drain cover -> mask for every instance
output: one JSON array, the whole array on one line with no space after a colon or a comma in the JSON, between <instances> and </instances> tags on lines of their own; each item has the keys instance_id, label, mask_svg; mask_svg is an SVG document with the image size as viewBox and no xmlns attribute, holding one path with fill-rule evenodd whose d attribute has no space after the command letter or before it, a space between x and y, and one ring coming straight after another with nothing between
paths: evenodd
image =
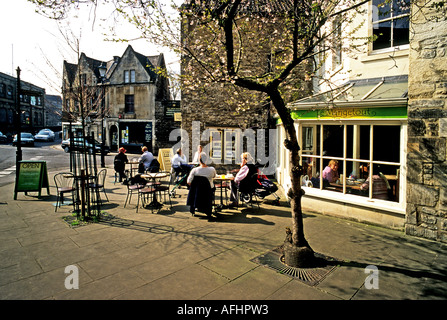
<instances>
[{"instance_id":1,"label":"drain cover","mask_svg":"<svg viewBox=\"0 0 447 320\"><path fill-rule=\"evenodd\" d=\"M270 268L282 274L290 276L311 286L314 286L321 282L326 276L336 268L339 262L336 260L318 253L315 253L316 261L316 267L310 268L300 268L288 266L284 262L284 256L280 247L253 259L251 261Z\"/></svg>"}]
</instances>

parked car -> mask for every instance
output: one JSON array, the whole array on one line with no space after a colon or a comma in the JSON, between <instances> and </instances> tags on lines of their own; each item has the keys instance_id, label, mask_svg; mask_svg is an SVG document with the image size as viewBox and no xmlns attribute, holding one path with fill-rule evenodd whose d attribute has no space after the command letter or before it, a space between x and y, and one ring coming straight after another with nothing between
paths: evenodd
<instances>
[{"instance_id":1,"label":"parked car","mask_svg":"<svg viewBox=\"0 0 447 320\"><path fill-rule=\"evenodd\" d=\"M55 136L54 132L48 129L43 129L39 131L34 137L36 141L53 141L55 140Z\"/></svg>"},{"instance_id":2,"label":"parked car","mask_svg":"<svg viewBox=\"0 0 447 320\"><path fill-rule=\"evenodd\" d=\"M1 132L0 133L0 143L7 143L7 136L5 135Z\"/></svg>"},{"instance_id":3,"label":"parked car","mask_svg":"<svg viewBox=\"0 0 447 320\"><path fill-rule=\"evenodd\" d=\"M34 146L34 137L31 133L21 132L21 145L28 146ZM13 146L17 145L17 133L14 137L13 142L12 141Z\"/></svg>"},{"instance_id":4,"label":"parked car","mask_svg":"<svg viewBox=\"0 0 447 320\"><path fill-rule=\"evenodd\" d=\"M68 153L71 149L70 143L70 139L68 139L62 141L61 146L64 151ZM82 138L74 138L74 146L79 148L84 146L84 139ZM101 152L101 143L96 140L95 139L94 145L95 151L98 154L102 153ZM93 153L93 145L88 142L86 142L86 146L88 149L89 153ZM108 146L104 146L104 151L106 156L110 151L110 150Z\"/></svg>"}]
</instances>

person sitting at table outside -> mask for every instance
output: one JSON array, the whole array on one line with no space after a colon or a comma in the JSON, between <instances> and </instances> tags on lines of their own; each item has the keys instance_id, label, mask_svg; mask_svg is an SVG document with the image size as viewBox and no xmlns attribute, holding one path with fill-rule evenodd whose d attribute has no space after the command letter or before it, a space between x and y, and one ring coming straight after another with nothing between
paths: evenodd
<instances>
[{"instance_id":1,"label":"person sitting at table outside","mask_svg":"<svg viewBox=\"0 0 447 320\"><path fill-rule=\"evenodd\" d=\"M119 153L115 156L114 161L114 169L119 175L119 182L123 182L123 179L127 179L127 177L125 173L125 164L129 162L128 161L127 155L125 155L126 149L122 147L119 149Z\"/></svg>"},{"instance_id":2,"label":"person sitting at table outside","mask_svg":"<svg viewBox=\"0 0 447 320\"><path fill-rule=\"evenodd\" d=\"M258 173L255 165L254 165L252 156L247 152L241 154L241 167L235 177L231 182L230 189L230 207L234 207L238 205L238 191L245 192L249 192L252 188L251 184L253 175Z\"/></svg>"},{"instance_id":3,"label":"person sitting at table outside","mask_svg":"<svg viewBox=\"0 0 447 320\"><path fill-rule=\"evenodd\" d=\"M176 173L180 171L188 174L193 167L194 166L187 163L186 157L183 153L182 155L182 151L179 147L176 152L171 161L172 166L176 172Z\"/></svg>"},{"instance_id":4,"label":"person sitting at table outside","mask_svg":"<svg viewBox=\"0 0 447 320\"><path fill-rule=\"evenodd\" d=\"M138 172L140 173L144 173L150 166L154 158L153 154L150 152L149 152L147 147L143 145L142 149L141 149L143 153L138 160L139 162L139 167Z\"/></svg>"},{"instance_id":5,"label":"person sitting at table outside","mask_svg":"<svg viewBox=\"0 0 447 320\"><path fill-rule=\"evenodd\" d=\"M192 169L189 174L187 180L187 184L190 185L195 176L201 176L205 177L209 180L211 188L215 189L214 185L213 180L216 176L216 172L215 168L206 164L208 157L206 154L202 154L199 158L200 165L199 166Z\"/></svg>"},{"instance_id":6,"label":"person sitting at table outside","mask_svg":"<svg viewBox=\"0 0 447 320\"><path fill-rule=\"evenodd\" d=\"M199 156L203 154L207 155L203 152L203 147L200 145L198 145L197 150L194 155L192 163L198 165L196 164L200 164L199 158L201 157Z\"/></svg>"},{"instance_id":7,"label":"person sitting at table outside","mask_svg":"<svg viewBox=\"0 0 447 320\"><path fill-rule=\"evenodd\" d=\"M199 158L200 166L193 168L190 173L187 179L187 183L190 188L188 194L187 203L190 207L190 211L193 215L195 211L195 208L206 213L209 220L211 220L212 206L214 198L215 187L213 182L213 178L216 177L216 172L215 168L207 165L206 163L208 159L206 155L202 154Z\"/></svg>"}]
</instances>

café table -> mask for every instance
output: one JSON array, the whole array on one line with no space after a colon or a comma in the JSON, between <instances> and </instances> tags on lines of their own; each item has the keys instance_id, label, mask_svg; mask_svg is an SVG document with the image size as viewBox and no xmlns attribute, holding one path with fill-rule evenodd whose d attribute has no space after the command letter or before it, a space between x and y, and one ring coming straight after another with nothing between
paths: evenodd
<instances>
[{"instance_id":1,"label":"caf\u00e9 table","mask_svg":"<svg viewBox=\"0 0 447 320\"><path fill-rule=\"evenodd\" d=\"M356 182L351 184L350 183L346 183L346 189L350 194L349 190L361 190L361 187L362 183ZM337 191L343 192L343 184L341 183L330 183L328 184L332 187Z\"/></svg>"},{"instance_id":2,"label":"caf\u00e9 table","mask_svg":"<svg viewBox=\"0 0 447 320\"><path fill-rule=\"evenodd\" d=\"M217 176L213 178L213 181L217 184L221 183L220 184L220 196L221 200L220 209L223 209L229 207L226 205L224 205L223 198L223 189L227 187L223 185L226 182L232 182L230 181L234 180L234 176L231 173L230 175L215 175ZM228 199L226 195L226 201L228 204Z\"/></svg>"},{"instance_id":3,"label":"caf\u00e9 table","mask_svg":"<svg viewBox=\"0 0 447 320\"><path fill-rule=\"evenodd\" d=\"M168 173L164 172L158 172L156 173L149 173L141 174L141 178L146 179L147 179L153 182L153 185L155 185L157 179L161 179L167 177L168 175ZM163 204L158 201L157 199L156 192L153 192L153 198L151 202L151 203L148 204L147 207L152 208L158 208L162 207Z\"/></svg>"}]
</instances>

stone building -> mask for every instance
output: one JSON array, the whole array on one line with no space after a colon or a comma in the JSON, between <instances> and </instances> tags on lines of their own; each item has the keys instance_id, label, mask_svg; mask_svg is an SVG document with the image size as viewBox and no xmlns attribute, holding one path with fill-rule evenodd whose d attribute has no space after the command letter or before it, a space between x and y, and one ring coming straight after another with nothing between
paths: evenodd
<instances>
[{"instance_id":1,"label":"stone building","mask_svg":"<svg viewBox=\"0 0 447 320\"><path fill-rule=\"evenodd\" d=\"M293 117L301 147L301 162L305 170L301 187L305 192L302 202L302 209L399 229L404 229L406 209L407 108L408 102L409 8L396 6L391 16L389 6L380 7L381 0L375 0L364 4L357 13L352 11L343 16L344 21L331 18L323 30L334 35L324 44L334 49L319 57L321 67L316 72L313 95L293 102L288 105ZM287 150L280 148L278 154L277 180L287 192L290 187L290 171ZM334 160L338 162L338 178L333 180L326 179L325 170ZM284 130L279 123L278 145L285 139ZM377 35L377 40L371 44L367 39Z\"/></svg>"},{"instance_id":2,"label":"stone building","mask_svg":"<svg viewBox=\"0 0 447 320\"><path fill-rule=\"evenodd\" d=\"M20 109L21 113L20 115L21 131L34 134L45 127L45 103L44 99L45 93L45 89L21 80ZM16 129L14 121L16 110L17 88L17 78L0 72L0 120L1 132L6 135L11 136L16 133Z\"/></svg>"},{"instance_id":3,"label":"stone building","mask_svg":"<svg viewBox=\"0 0 447 320\"><path fill-rule=\"evenodd\" d=\"M425 8L421 11L413 10L419 13L413 17L412 26L410 54L408 119L407 188L406 232L409 234L443 242L447 242L447 162L446 158L447 146L447 33L445 17L441 11Z\"/></svg>"},{"instance_id":4,"label":"stone building","mask_svg":"<svg viewBox=\"0 0 447 320\"><path fill-rule=\"evenodd\" d=\"M303 177L303 189L305 193L302 202L303 209L403 230L408 234L439 241L447 242L447 185L446 140L447 136L446 87L447 70L445 18L440 11L417 7L410 11L410 1L406 0L397 5L392 2L382 7L382 0L374 0L362 6L367 14L358 16L354 21L357 40L377 35L377 41L357 46L360 52L352 55L352 44L340 33L342 48L337 59L333 58L335 52L328 56L320 73L323 79L331 79L337 86L328 89L323 81L315 81L315 95L288 104L295 119L299 139L302 143L301 157L307 174ZM289 182L286 150L279 150L279 164L277 172L278 181L287 190ZM333 182L325 181L322 172L332 158L338 161L339 179ZM278 143L283 139L281 125ZM348 32L352 26L342 28Z\"/></svg>"},{"instance_id":5,"label":"stone building","mask_svg":"<svg viewBox=\"0 0 447 320\"><path fill-rule=\"evenodd\" d=\"M179 110L179 102L170 100L169 80L163 75L166 68L163 54L155 56L146 56L137 52L129 45L121 57L115 56L111 61L100 61L81 54L78 65L64 62L64 80L63 84L64 100L64 110L75 116L72 121L78 120L80 103L82 98L86 117L89 123L89 132L93 131L98 140L102 139L102 125L104 125L104 132L105 144L114 150L122 146L132 153L140 153L143 145L147 146L152 152L157 153L159 148L169 146L169 132L177 125L170 111L175 105ZM103 69L104 75L100 74Z\"/></svg>"}]
</instances>

